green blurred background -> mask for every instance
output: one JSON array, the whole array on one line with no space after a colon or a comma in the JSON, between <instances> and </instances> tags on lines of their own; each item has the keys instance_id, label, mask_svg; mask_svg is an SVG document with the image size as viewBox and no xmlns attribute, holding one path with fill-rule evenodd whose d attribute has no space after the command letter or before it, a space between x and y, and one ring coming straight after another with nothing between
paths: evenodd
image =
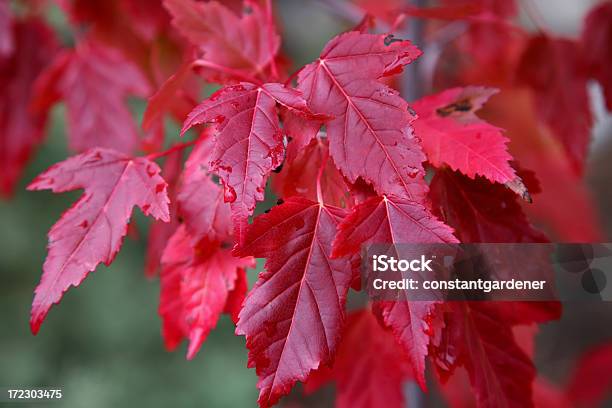
<instances>
[{"instance_id":1,"label":"green blurred background","mask_svg":"<svg viewBox=\"0 0 612 408\"><path fill-rule=\"evenodd\" d=\"M235 337L233 323L224 315L193 362L185 360L185 345L172 354L163 350L158 313L159 281L144 278L143 269L148 221L136 210L136 218L140 238L128 237L114 263L108 268L101 266L77 289L70 290L60 305L54 307L36 337L30 334L28 320L33 290L39 279L46 251L46 233L56 219L81 193L75 192L58 195L47 192L25 192L24 185L47 167L69 156L65 141L63 107L54 108L48 131L48 137L29 166L15 197L10 201L0 201L0 309L0 386L62 388L64 397L59 405L66 407L126 407L130 406L163 407L250 407L256 405L257 395L255 370L246 368L247 356L243 337ZM603 325L612 315L611 307L599 305L589 309L568 310L562 321L544 326L538 340L537 362L545 376L561 382L578 351L612 336L611 329ZM285 50L298 66L313 59L328 39L347 27L313 2L307 6L299 0L283 1L277 3L285 31ZM598 144L589 166L590 184L601 208L606 208L610 202L610 160L612 150L609 142ZM580 22L581 15L563 13L563 7L557 7L558 18L547 16L548 20L571 25L559 30L569 30ZM602 211L604 222L610 232L611 220L607 211ZM298 404L298 398L288 398L286 405ZM134 104L135 113L143 110L142 104ZM249 271L250 282L255 279L257 271ZM55 16L56 24L62 25L61 17ZM609 135L609 126L599 130ZM324 400L317 400L313 405L318 406ZM170 132L176 134L176 128L172 126Z\"/></svg>"}]
</instances>

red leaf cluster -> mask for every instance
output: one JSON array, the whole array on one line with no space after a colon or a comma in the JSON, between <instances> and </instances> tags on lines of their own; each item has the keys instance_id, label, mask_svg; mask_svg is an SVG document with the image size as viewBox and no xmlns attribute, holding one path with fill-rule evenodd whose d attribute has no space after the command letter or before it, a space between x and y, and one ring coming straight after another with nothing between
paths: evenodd
<instances>
[{"instance_id":1,"label":"red leaf cluster","mask_svg":"<svg viewBox=\"0 0 612 408\"><path fill-rule=\"evenodd\" d=\"M367 15L355 29L333 37L314 60L289 76L271 1L117 0L104 1L60 0L74 33L74 46L59 48L52 29L36 16L45 6L31 7L29 14L15 15L5 2L0 2L0 82L5 90L0 98L0 188L9 195L42 135L50 108L59 102L65 105L68 145L79 154L51 167L32 182L28 189L61 192L82 189L84 193L50 230L48 252L32 306L31 329L36 334L51 307L102 263L109 265L121 247L135 206L155 220L149 232L146 272L149 277L160 271L161 291L159 309L165 346L172 350L188 339L187 359L194 357L223 313L230 314L249 351L248 365L258 373L259 406L273 406L300 381L309 393L330 381L337 385L337 406L392 407L404 405L403 384L412 380L425 390L427 360L446 395L459 395L455 384L470 383L478 407L535 406L545 401L590 403L601 399L602 388L584 390L578 378L565 394L538 377L532 359L516 326L539 324L560 317L560 303L421 302L404 296L396 301L372 301L347 314L348 289L360 290L360 248L375 243L548 242L548 236L534 228L526 212L555 234L567 239L598 239L594 222L581 229L561 226L576 208L584 209L580 221L592 219L591 203L580 183L587 157L592 122L586 85L591 78L601 83L609 110L611 105L610 54L612 3L606 2L590 12L580 39L557 38L546 30L530 35L512 21L519 9L514 1L444 1L432 8L405 7L399 2L354 1L353 6L382 17L382 33L369 33L373 20ZM434 20L433 45L398 38L386 31L402 31L406 19ZM420 71L430 69L421 79L427 95L408 103L397 88L417 87L416 82L405 83L404 70ZM138 130L128 99L148 99L142 131ZM440 41L448 32L448 26L461 22L464 32L440 56ZM185 141L170 143L165 134L165 119L181 122ZM267 259L252 290L247 290L247 268L255 267L255 257ZM587 356L577 371L591 377L597 363ZM258 205L274 193L281 199L262 214ZM214 83L217 90L202 100L203 85ZM423 54L434 56L415 68L409 66ZM166 158L162 171L155 160Z\"/></svg>"}]
</instances>

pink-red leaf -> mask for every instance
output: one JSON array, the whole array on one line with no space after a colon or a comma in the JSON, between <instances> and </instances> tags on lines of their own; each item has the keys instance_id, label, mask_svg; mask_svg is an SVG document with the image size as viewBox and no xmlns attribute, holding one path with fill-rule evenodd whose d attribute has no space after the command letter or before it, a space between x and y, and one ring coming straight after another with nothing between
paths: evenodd
<instances>
[{"instance_id":1,"label":"pink-red leaf","mask_svg":"<svg viewBox=\"0 0 612 408\"><path fill-rule=\"evenodd\" d=\"M205 240L194 245L193 240L184 225L177 230L168 243L162 259L161 288L159 312L163 322L162 331L166 345L170 350L174 349L184 337L190 339L186 359L193 359L210 332L216 325L230 298L230 294L237 288L237 284L244 281L245 268L254 266L254 258L235 258L228 249L222 249L219 244Z\"/></svg>"},{"instance_id":2,"label":"pink-red leaf","mask_svg":"<svg viewBox=\"0 0 612 408\"><path fill-rule=\"evenodd\" d=\"M408 111L408 105L397 92L379 81L382 77L401 72L402 68L420 55L420 51L408 41L403 41L387 36L349 32L332 39L323 50L318 60L304 67L298 78L298 88L302 90L310 108L316 112L323 112L333 117L326 125L331 155L336 165L352 183L359 177L370 182L379 193L419 199L426 192L422 164L425 158L412 133L411 122L415 119Z\"/></svg>"},{"instance_id":3,"label":"pink-red leaf","mask_svg":"<svg viewBox=\"0 0 612 408\"><path fill-rule=\"evenodd\" d=\"M520 195L527 197L527 190L510 165L512 158L506 146L509 141L503 134L502 130L479 119L474 113L498 90L480 87L451 88L437 94L423 98L413 104L413 108L417 112L418 118L413 124L416 135L420 138L422 147L430 163L437 167L446 165L472 178L479 174L492 181L507 185Z\"/></svg>"},{"instance_id":4,"label":"pink-red leaf","mask_svg":"<svg viewBox=\"0 0 612 408\"><path fill-rule=\"evenodd\" d=\"M67 210L49 232L48 256L45 261L41 280L35 291L30 322L33 333L37 333L51 306L59 302L66 290L73 286L77 286L102 262L109 266L121 246L134 205L140 207L144 214L165 221L169 221L167 185L159 174L160 170L156 164L144 158L131 158L117 152L105 149L94 149L76 156L55 165L40 175L27 188L31 190L50 189L56 193L81 189L85 190L79 200Z\"/></svg>"},{"instance_id":5,"label":"pink-red leaf","mask_svg":"<svg viewBox=\"0 0 612 408\"><path fill-rule=\"evenodd\" d=\"M249 351L249 367L255 367L259 378L258 387L260 391L259 402L262 407L274 405L281 396L287 394L296 381L305 381L311 371L323 364L331 363L336 350L344 318L344 304L352 273L352 265L347 259L330 259L332 241L337 231L337 224L345 214L343 210L327 206L294 196L281 205L273 208L270 213L258 216L248 230L244 246L239 250L240 254L267 258L265 268L254 287L247 297L240 315L236 333L246 335Z\"/></svg>"},{"instance_id":6,"label":"pink-red leaf","mask_svg":"<svg viewBox=\"0 0 612 408\"><path fill-rule=\"evenodd\" d=\"M132 153L138 145L139 139L136 126L127 105L127 96L147 97L150 91L149 84L140 69L128 60L117 50L92 40L86 40L77 44L76 49L65 51L58 56L50 67L42 74L37 83L36 108L45 110L61 99L66 103L69 145L72 149L79 152L96 147L110 148L128 154Z\"/></svg>"}]
</instances>

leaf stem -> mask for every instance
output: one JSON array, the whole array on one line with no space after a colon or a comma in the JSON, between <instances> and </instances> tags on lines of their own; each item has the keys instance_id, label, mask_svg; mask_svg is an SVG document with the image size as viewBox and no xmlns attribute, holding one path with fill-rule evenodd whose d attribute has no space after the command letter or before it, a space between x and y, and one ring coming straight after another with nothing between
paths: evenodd
<instances>
[{"instance_id":1,"label":"leaf stem","mask_svg":"<svg viewBox=\"0 0 612 408\"><path fill-rule=\"evenodd\" d=\"M167 156L177 151L182 150L186 148L196 144L198 142L198 138L194 140L175 144L166 150L161 152L151 153L145 157L150 160L155 160L159 158Z\"/></svg>"}]
</instances>

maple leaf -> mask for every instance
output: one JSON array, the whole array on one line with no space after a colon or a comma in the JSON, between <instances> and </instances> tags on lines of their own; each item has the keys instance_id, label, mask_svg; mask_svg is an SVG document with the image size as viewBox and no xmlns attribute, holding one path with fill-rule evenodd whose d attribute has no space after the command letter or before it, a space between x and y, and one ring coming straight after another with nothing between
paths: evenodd
<instances>
[{"instance_id":1,"label":"maple leaf","mask_svg":"<svg viewBox=\"0 0 612 408\"><path fill-rule=\"evenodd\" d=\"M223 83L227 82L228 78L249 74L261 75L266 67L274 58L280 46L280 38L276 32L270 29L265 15L257 3L252 1L245 1L244 6L246 11L240 17L231 10L216 1L212 1L204 3L191 0L164 0L164 4L172 16L172 23L175 28L194 45L198 47L203 51L205 60L211 62L215 73L210 79Z\"/></svg>"},{"instance_id":2,"label":"maple leaf","mask_svg":"<svg viewBox=\"0 0 612 408\"><path fill-rule=\"evenodd\" d=\"M145 97L150 93L149 83L138 67L124 58L120 52L94 40L86 40L78 43L74 50L67 50L59 54L48 69L43 72L37 82L36 98L33 105L44 112L61 99L66 103L69 145L72 149L79 152L96 147L110 148L128 154L132 153L138 145L139 138L132 115L126 104L126 98L130 95Z\"/></svg>"},{"instance_id":3,"label":"maple leaf","mask_svg":"<svg viewBox=\"0 0 612 408\"><path fill-rule=\"evenodd\" d=\"M244 281L245 268L254 266L254 258L235 258L228 249L222 249L219 244L206 240L195 244L184 225L178 228L168 243L162 258L161 288L159 312L162 319L162 332L167 348L173 350L185 336L190 340L186 359L193 359L211 330L215 327L221 314L225 309L233 290L237 289L237 283ZM244 296L245 286L241 285L242 293L238 293L237 297Z\"/></svg>"},{"instance_id":4,"label":"maple leaf","mask_svg":"<svg viewBox=\"0 0 612 408\"><path fill-rule=\"evenodd\" d=\"M270 83L259 86L247 82L223 88L199 105L190 113L183 126L182 133L197 124L212 123L216 125L215 146L211 159L211 170L219 176L225 188L225 201L230 202L234 224L234 235L239 246L243 241L248 218L253 212L257 201L263 200L265 184L270 171L279 166L283 158L284 150L283 139L276 108L277 103L303 115L312 115L298 91L287 88L280 84Z\"/></svg>"},{"instance_id":5,"label":"maple leaf","mask_svg":"<svg viewBox=\"0 0 612 408\"><path fill-rule=\"evenodd\" d=\"M305 386L306 393L312 393L326 382L335 381L337 392L335 406L339 408L373 408L400 407L405 405L403 386L405 381L412 378L412 369L408 359L390 331L384 329L369 310L352 311L348 316L346 325L334 364L332 368L324 367L312 374Z\"/></svg>"},{"instance_id":6,"label":"maple leaf","mask_svg":"<svg viewBox=\"0 0 612 408\"><path fill-rule=\"evenodd\" d=\"M44 129L47 118L46 112L31 112L30 107L34 83L37 77L57 50L56 38L52 31L39 19L28 19L10 24L8 20L0 23L0 27L8 31L0 34L0 85L2 92L0 99L0 195L9 196L12 192L35 147L44 136ZM8 6L8 2L2 2L0 8ZM2 46L6 52L2 53ZM1 41L6 41L4 46ZM8 47L10 40L11 48Z\"/></svg>"},{"instance_id":7,"label":"maple leaf","mask_svg":"<svg viewBox=\"0 0 612 408\"><path fill-rule=\"evenodd\" d=\"M330 259L332 241L337 231L337 225L345 214L344 210L298 197L290 197L282 205L273 207L269 213L258 216L248 230L245 243L238 251L238 255L250 255L267 258L264 270L246 299L238 321L236 334L245 335L249 351L249 367L255 367L259 378L258 386L260 390L259 403L262 407L274 405L281 396L287 394L296 381L305 381L311 371L316 369L322 364L329 364L335 354L344 318L344 305L352 274L352 265L348 259Z\"/></svg>"},{"instance_id":8,"label":"maple leaf","mask_svg":"<svg viewBox=\"0 0 612 408\"><path fill-rule=\"evenodd\" d=\"M480 242L489 243L548 242L547 236L532 227L523 212L514 194L502 186L491 184L481 178L472 180L458 173L448 170L438 170L430 185L430 195L434 213L441 216L447 224L454 228L459 239L463 242Z\"/></svg>"},{"instance_id":9,"label":"maple leaf","mask_svg":"<svg viewBox=\"0 0 612 408\"><path fill-rule=\"evenodd\" d=\"M382 77L401 72L402 67L420 56L420 51L408 41L399 40L389 36L349 32L336 37L328 43L317 60L302 69L298 77L298 89L302 90L310 108L315 112L323 112L333 117L326 124L331 156L342 173L353 183L359 177L372 184L378 193L409 197L415 200L421 198L427 190L423 180L422 162L426 159L412 133L410 124L415 119L408 111L408 105L397 92L379 81Z\"/></svg>"},{"instance_id":10,"label":"maple leaf","mask_svg":"<svg viewBox=\"0 0 612 408\"><path fill-rule=\"evenodd\" d=\"M333 257L337 257L357 253L363 244L388 243L393 245L411 243L423 244L434 243L454 243L459 241L453 236L453 230L438 220L424 206L412 201L395 197L377 196L368 199L355 207L340 225L338 234L333 244ZM436 301L424 301L414 302L406 296L406 291L400 291L400 297L395 301L385 301L378 304L385 323L390 327L407 352L414 368L417 381L424 387L425 358L429 341L428 328L428 320Z\"/></svg>"},{"instance_id":11,"label":"maple leaf","mask_svg":"<svg viewBox=\"0 0 612 408\"><path fill-rule=\"evenodd\" d=\"M165 221L169 221L167 186L159 174L160 170L156 164L145 158L132 158L108 149L94 149L56 164L40 175L28 187L29 191L49 189L56 193L84 189L84 194L54 225L49 232L48 254L43 267L43 275L35 291L30 322L32 331L35 335L52 305L58 303L66 290L73 286L77 286L103 261L107 266L112 262L122 243L133 207L139 206L144 214Z\"/></svg>"},{"instance_id":12,"label":"maple leaf","mask_svg":"<svg viewBox=\"0 0 612 408\"><path fill-rule=\"evenodd\" d=\"M585 58L585 62L591 76L601 83L605 97L607 110L612 112L612 74L609 67L612 66L612 55L608 45L612 43L612 2L606 1L593 8L585 18L583 25L583 30L581 40Z\"/></svg>"},{"instance_id":13,"label":"maple leaf","mask_svg":"<svg viewBox=\"0 0 612 408\"><path fill-rule=\"evenodd\" d=\"M493 182L504 184L529 201L529 192L510 164L512 158L506 146L509 141L503 134L502 130L479 119L475 114L490 97L499 91L495 89L473 86L464 88L452 88L437 94L425 97L415 102L413 107L419 117L413 124L416 135L420 138L423 149L430 163L437 167L447 165L471 178L481 175Z\"/></svg>"},{"instance_id":14,"label":"maple leaf","mask_svg":"<svg viewBox=\"0 0 612 408\"><path fill-rule=\"evenodd\" d=\"M465 302L459 301L445 303L444 326L441 336L434 336L431 347L431 353L437 369L444 378L458 366L466 366L479 407L502 407L519 406L532 407L532 386L535 376L535 368L529 358L515 342L511 326L498 315L496 302Z\"/></svg>"},{"instance_id":15,"label":"maple leaf","mask_svg":"<svg viewBox=\"0 0 612 408\"><path fill-rule=\"evenodd\" d=\"M186 163L182 181L179 187L177 199L180 213L190 234L196 242L204 238L216 241L228 241L231 237L231 224L230 207L224 200L223 189L211 180L208 170L208 164L214 148L212 136L203 134L204 139L196 144Z\"/></svg>"},{"instance_id":16,"label":"maple leaf","mask_svg":"<svg viewBox=\"0 0 612 408\"><path fill-rule=\"evenodd\" d=\"M562 144L574 169L578 174L582 174L589 144L592 122L587 91L587 78L582 51L578 43L569 39L551 38L545 35L539 35L532 38L527 45L520 62L516 74L520 83L528 85L534 92L537 111L542 122L549 126L555 136Z\"/></svg>"}]
</instances>

